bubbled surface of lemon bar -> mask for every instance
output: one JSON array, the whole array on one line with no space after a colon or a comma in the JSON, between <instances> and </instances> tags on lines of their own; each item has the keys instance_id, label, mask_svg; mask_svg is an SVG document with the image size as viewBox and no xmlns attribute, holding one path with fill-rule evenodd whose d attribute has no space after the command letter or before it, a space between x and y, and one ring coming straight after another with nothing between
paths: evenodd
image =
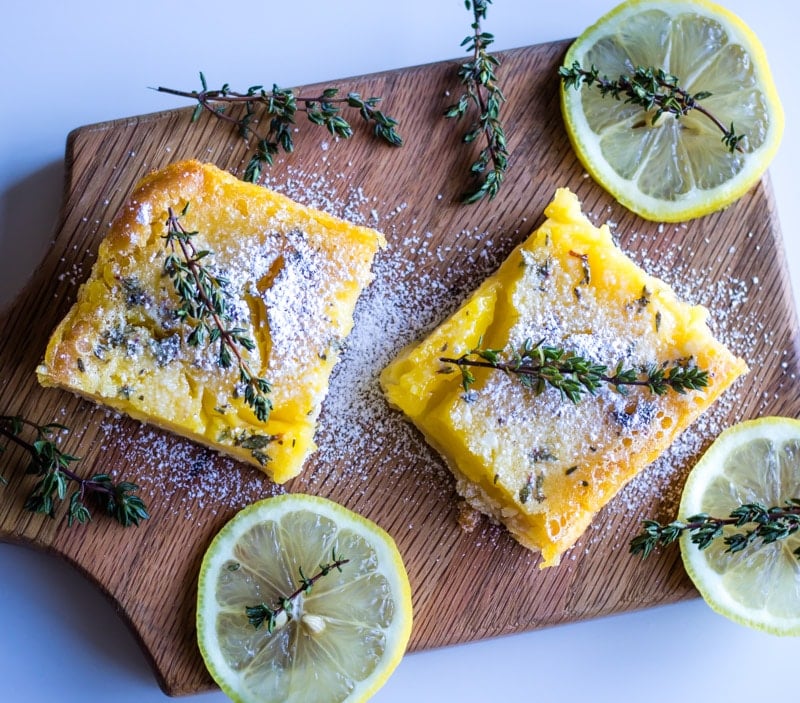
<instances>
[{"instance_id":1,"label":"bubbled surface of lemon bar","mask_svg":"<svg viewBox=\"0 0 800 703\"><path fill-rule=\"evenodd\" d=\"M101 244L90 278L80 287L75 304L52 335L37 374L42 385L61 387L260 467L278 483L297 475L314 446L316 423L341 346L353 326L353 309L363 288L372 280L371 263L385 241L379 232L350 223L302 205L258 185L246 183L212 165L185 160L144 176L120 211ZM212 252L201 263L215 274L225 277L226 302L232 325L241 328L255 343L254 350L239 349L251 371L271 384L270 398L273 408L266 422L260 422L242 397L236 360L230 369L219 368L217 342L192 347L185 342L191 327L174 315L180 304L169 276L164 272L166 223L169 208L179 214L189 204L181 222L185 229L198 232L191 238L196 249Z\"/></svg>"},{"instance_id":2,"label":"bubbled surface of lemon bar","mask_svg":"<svg viewBox=\"0 0 800 703\"><path fill-rule=\"evenodd\" d=\"M380 376L388 403L403 411L444 459L456 477L457 490L474 507L504 524L521 544L542 554L541 566L558 565L563 553L576 543L596 513L632 478L654 460L746 369L746 365L714 338L707 325L707 309L680 301L667 284L643 271L614 244L608 226L596 227L583 215L576 195L560 188L546 211L547 218L468 299L425 340L402 351ZM624 395L603 384L596 394L573 404L552 387L539 395L524 387L517 376L490 369L472 369L476 381L466 393L458 369L440 361L441 356L456 358L474 348L518 348L528 340L561 347L614 369L620 361L627 368L689 360L710 374L707 389L658 396L638 387Z\"/></svg>"}]
</instances>

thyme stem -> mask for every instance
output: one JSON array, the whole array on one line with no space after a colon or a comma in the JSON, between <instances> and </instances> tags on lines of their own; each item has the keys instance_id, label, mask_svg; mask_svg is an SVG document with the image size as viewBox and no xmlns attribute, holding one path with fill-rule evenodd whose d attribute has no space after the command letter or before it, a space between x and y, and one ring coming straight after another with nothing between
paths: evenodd
<instances>
[{"instance_id":1,"label":"thyme stem","mask_svg":"<svg viewBox=\"0 0 800 703\"><path fill-rule=\"evenodd\" d=\"M800 499L792 498L783 506L766 507L759 503L745 503L734 509L727 518L714 517L704 513L692 516L684 521L678 520L665 524L652 520L643 521L643 531L630 541L630 550L633 555L639 554L644 558L650 555L657 545L665 546L677 541L684 532L691 532L691 541L701 549L705 549L715 540L723 535L723 527L730 526L742 528L749 524L756 525L751 529L724 535L723 542L727 545L725 552L736 553L760 540L765 545L788 537L800 529ZM800 547L792 551L800 560Z\"/></svg>"},{"instance_id":2,"label":"thyme stem","mask_svg":"<svg viewBox=\"0 0 800 703\"><path fill-rule=\"evenodd\" d=\"M294 600L301 594L306 594L310 593L315 583L328 574L333 570L342 571L341 567L347 564L349 560L336 555L335 547L331 554L331 562L320 564L318 573L308 579L300 568L300 586L289 596L279 598L277 603L271 606L264 603L253 606L246 606L245 611L249 622L256 630L266 623L268 633L272 633L277 625L277 617L284 612L290 617Z\"/></svg>"},{"instance_id":3,"label":"thyme stem","mask_svg":"<svg viewBox=\"0 0 800 703\"><path fill-rule=\"evenodd\" d=\"M542 341L534 344L528 339L517 349L513 349L508 360L501 358L502 350L477 347L456 358L440 357L441 362L457 366L462 373L462 384L466 393L475 380L470 368L486 368L516 375L525 386L540 394L549 386L559 391L563 397L577 404L585 393L593 395L603 382L612 386L620 393L627 393L627 387L637 386L646 388L655 395L662 395L669 390L679 393L706 387L708 383L708 372L681 363L652 365L642 371L631 368L624 368L621 361L611 374L607 373L609 367L558 347L544 345Z\"/></svg>"},{"instance_id":4,"label":"thyme stem","mask_svg":"<svg viewBox=\"0 0 800 703\"><path fill-rule=\"evenodd\" d=\"M150 516L141 498L132 494L138 490L138 486L126 481L114 483L107 473L96 474L89 478L83 478L69 466L79 458L63 452L51 438L54 432L68 429L57 423L39 425L20 416L0 415L0 435L25 450L30 457L27 473L39 476L40 480L35 484L24 505L25 509L35 513L42 513L54 518L57 500L66 500L67 487L70 482L76 483L78 487L69 498L68 525L78 522L85 525L91 518L91 513L83 500L90 495L113 517L124 526L137 525ZM19 436L25 427L35 430L36 438L32 443ZM7 483L0 476L0 483Z\"/></svg>"},{"instance_id":5,"label":"thyme stem","mask_svg":"<svg viewBox=\"0 0 800 703\"><path fill-rule=\"evenodd\" d=\"M495 69L501 65L499 59L488 53L487 49L494 41L493 35L481 30L481 20L485 19L488 6L493 0L465 0L465 7L473 12L472 34L463 40L462 45L472 52L472 60L460 65L458 76L465 87L465 91L456 103L447 108L444 114L448 118L460 118L466 115L471 105L477 110L478 116L469 129L463 136L463 141L468 144L483 138L486 144L479 154L478 158L469 169L473 175L482 177L480 184L475 190L466 194L462 200L466 203L474 203L486 196L492 199L496 196L504 179L509 155L504 128L500 118L501 106L506 100L498 84Z\"/></svg>"},{"instance_id":6,"label":"thyme stem","mask_svg":"<svg viewBox=\"0 0 800 703\"><path fill-rule=\"evenodd\" d=\"M156 91L177 96L196 99L204 107L213 110L213 103L222 102L230 104L243 103L251 103L261 98L254 98L254 94L252 94L223 90L183 91L159 86ZM310 96L294 95L292 99L303 105L297 107L296 111L307 112L320 102L344 105L348 103L348 97L327 97L324 93L317 96ZM227 116L235 122L235 118Z\"/></svg>"},{"instance_id":7,"label":"thyme stem","mask_svg":"<svg viewBox=\"0 0 800 703\"><path fill-rule=\"evenodd\" d=\"M246 365L235 343L229 330L227 330L220 316L220 311L210 299L205 290L204 280L200 273L200 267L198 263L197 250L188 238L187 233L170 207L168 213L168 226L173 234L179 231L182 236L176 236L170 240L171 245L177 241L188 268L194 280L198 296L212 318L223 342L228 346L237 359L239 365Z\"/></svg>"},{"instance_id":8,"label":"thyme stem","mask_svg":"<svg viewBox=\"0 0 800 703\"><path fill-rule=\"evenodd\" d=\"M709 97L713 94L704 90L693 94L679 86L679 79L663 70L650 67L637 67L632 75L622 75L615 81L606 76L600 76L599 71L593 64L590 69L583 69L580 63L576 61L569 67L563 66L559 67L559 74L566 87L574 87L577 91L584 85L598 89L603 97L609 95L615 99L640 106L646 111L657 109L650 123L654 125L662 114L668 113L680 118L694 109L711 121L722 133L722 141L729 151L743 151L741 143L745 136L736 134L733 123L728 128L723 122L699 102Z\"/></svg>"},{"instance_id":9,"label":"thyme stem","mask_svg":"<svg viewBox=\"0 0 800 703\"><path fill-rule=\"evenodd\" d=\"M350 92L340 98L338 87L326 88L320 95L312 96L296 95L293 90L280 88L275 84L270 91L259 85L250 87L244 92L233 91L226 83L221 89L209 91L204 74L200 73L202 89L198 91L187 91L164 87L155 88L158 92L193 99L197 103L192 118L194 122L204 110L216 118L235 126L241 138L255 140L255 150L245 170L244 181L256 182L260 179L264 166L272 165L275 155L281 150L290 153L294 148L293 129L297 112L305 113L311 123L326 127L332 135L347 139L353 135L352 127L342 115L343 108L355 109L364 121L372 123L375 136L392 146L402 146L403 140L397 130L398 121L378 109L381 97L362 98L358 92ZM268 122L268 130L261 134L252 126L258 116L259 109ZM227 114L226 107L230 105L246 105L245 113L240 119Z\"/></svg>"},{"instance_id":10,"label":"thyme stem","mask_svg":"<svg viewBox=\"0 0 800 703\"><path fill-rule=\"evenodd\" d=\"M164 237L172 252L165 261L165 269L172 279L176 291L182 303L177 315L195 325L186 340L191 347L201 345L207 333L211 341L219 341L218 365L222 368L230 368L234 356L238 366L240 382L244 385L246 403L252 408L259 422L266 422L273 405L268 396L272 387L266 379L258 377L244 359L239 349L240 345L249 350L255 349L255 344L242 328L225 326L230 321L225 302L224 279L213 275L199 262L211 252L198 252L190 238L198 233L186 231L179 219L188 211L188 203L179 217L168 207L167 233ZM180 258L174 254L176 241L181 253ZM209 317L213 325L208 324Z\"/></svg>"}]
</instances>

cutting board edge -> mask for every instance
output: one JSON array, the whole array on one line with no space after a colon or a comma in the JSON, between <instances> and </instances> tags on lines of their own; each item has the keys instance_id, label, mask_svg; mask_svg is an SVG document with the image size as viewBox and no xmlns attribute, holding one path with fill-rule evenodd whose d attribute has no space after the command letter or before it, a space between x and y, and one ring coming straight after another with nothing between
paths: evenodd
<instances>
[{"instance_id":1,"label":"cutting board edge","mask_svg":"<svg viewBox=\"0 0 800 703\"><path fill-rule=\"evenodd\" d=\"M168 120L185 113L187 118L193 108L187 106L158 111L143 115L116 119L83 126L76 128L68 135L65 154L64 194L55 230L55 237L61 236L70 203L69 196L80 173L75 171L75 152L83 136L101 131L107 131L122 127L126 128ZM169 695L180 695L211 689L184 689L170 685L157 667L148 647L144 646L135 627L124 611L116 607L116 602L112 599L116 611L122 615L123 620L140 643L160 687ZM44 552L57 554L75 567L99 588L104 597L111 598L103 586L70 557L52 549L48 545L32 542L24 538L12 541ZM582 621L617 613L621 610L601 609L596 612L585 611L572 620L544 623L532 623L513 632L527 632L574 621ZM770 182L765 180L762 192L769 203L777 246L783 251L783 241L774 207L774 200ZM643 609L688 599L692 595L674 594L665 600L655 603L629 602L623 612ZM34 283L42 266L52 254L52 242L42 260L24 287L21 296ZM485 633L477 632L471 637L463 641L474 641L513 633L509 632ZM794 321L793 333L794 347L798 348L797 307L791 304ZM785 260L781 264L791 298L791 285ZM407 69L394 69L382 73L387 74L416 69L411 67ZM9 310L16 308L17 300L16 296L11 302ZM443 644L416 650L421 651L447 645ZM0 311L0 324L4 321L4 311ZM373 78L382 74L378 73L367 76Z\"/></svg>"},{"instance_id":2,"label":"cutting board edge","mask_svg":"<svg viewBox=\"0 0 800 703\"><path fill-rule=\"evenodd\" d=\"M38 553L53 557L75 570L88 584L98 592L111 607L129 633L133 636L137 647L142 653L150 670L153 674L160 689L169 696L186 695L191 691L181 692L171 688L167 679L159 669L156 660L151 653L135 624L111 593L90 571L85 568L76 560L52 546L20 534L7 531L0 531L0 542L28 549Z\"/></svg>"},{"instance_id":3,"label":"cutting board edge","mask_svg":"<svg viewBox=\"0 0 800 703\"><path fill-rule=\"evenodd\" d=\"M167 118L183 113L190 115L195 108L190 104L185 106L172 107L136 115L118 117L78 126L70 130L67 135L67 152L70 152L72 141L79 138L85 132L105 131L116 127L140 124ZM334 82L342 84L364 81L376 81L384 77L398 74L424 70L450 63L455 67L469 57L463 55L396 68L390 68L370 73L355 74L345 77L339 77L298 84L290 89L296 91L308 87L315 87ZM571 37L529 45L514 46L494 53L502 61L505 56L527 51L540 47L552 47L563 46L565 50L576 38ZM382 102L387 108L387 112L391 113L389 98L384 96ZM65 173L65 185L68 183Z\"/></svg>"}]
</instances>

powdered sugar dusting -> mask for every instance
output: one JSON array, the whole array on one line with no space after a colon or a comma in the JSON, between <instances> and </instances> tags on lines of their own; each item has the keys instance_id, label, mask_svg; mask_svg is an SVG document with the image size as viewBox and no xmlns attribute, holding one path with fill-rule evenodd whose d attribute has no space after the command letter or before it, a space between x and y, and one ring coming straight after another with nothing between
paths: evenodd
<instances>
[{"instance_id":1,"label":"powdered sugar dusting","mask_svg":"<svg viewBox=\"0 0 800 703\"><path fill-rule=\"evenodd\" d=\"M451 243L440 247L430 245L430 233L406 237L404 246L391 248L378 256L374 266L375 280L363 294L356 308L354 329L346 342L343 358L333 373L318 432L317 466L343 472L361 482L362 490L366 490L367 464L344 464L343 458L383 455L389 471L403 471L415 466L425 467L419 481L429 489L436 484L448 492L452 490L449 473L418 432L397 412L389 408L379 385L379 374L403 347L422 338L458 307L475 286L475 282L491 274L503 257L491 246L483 246L489 236L483 232L463 231L446 240ZM428 272L455 250L469 258L468 275L458 268L447 269L440 277ZM441 480L432 482L433 473Z\"/></svg>"},{"instance_id":2,"label":"powdered sugar dusting","mask_svg":"<svg viewBox=\"0 0 800 703\"><path fill-rule=\"evenodd\" d=\"M746 410L743 393L757 383L756 369L774 367L774 355L785 356L788 351L776 348L773 330L766 328L757 311L749 310L746 305L751 298L759 295L760 283L757 278L744 279L736 276L732 265L725 266L724 257L734 257L737 252L733 246L718 255L715 262L722 273L714 273L711 265L696 267L694 250L689 246L660 246L661 228L658 234L648 235L633 233L629 238L631 257L652 274L667 282L682 300L707 307L710 313L709 325L716 337L737 355L744 358L751 370L749 374L739 379L702 415L651 465L622 490L617 499L617 507L624 506L627 511L633 512L657 500L663 519L673 519L680 501L685 475L709 444L729 425L745 419ZM762 398L758 411L766 409L769 398Z\"/></svg>"},{"instance_id":3,"label":"powdered sugar dusting","mask_svg":"<svg viewBox=\"0 0 800 703\"><path fill-rule=\"evenodd\" d=\"M401 414L389 408L379 387L379 374L404 346L421 339L458 307L479 283L496 269L520 237L520 231L485 231L475 228L447 233L429 231L408 203L380 201L356 186L332 187L332 182L347 183L347 179L330 171L313 172L285 167L280 178L268 177L267 185L299 202L383 231L391 246L378 254L373 265L374 281L362 294L355 311L355 323L331 378L316 437L318 448L301 477L309 486L326 480L347 482L355 493L375 491L374 471L397 475L412 470L419 472L419 489L440 491L443 500L452 499L453 482L442 461ZM119 449L129 462L158 468L143 473L138 480L145 495L160 494L180 508L187 518L243 506L254 500L284 491L253 469L155 429L143 427L128 439L119 439ZM698 268L693 264L695 252L689 248L659 248L663 227L656 233L627 235L624 248L645 270L669 283L681 299L705 305L711 312L710 324L717 337L755 368L766 362L765 355L783 356L787 351L776 348L771 333L745 305L763 283L753 278L741 279L732 272L711 277L711 267ZM680 497L683 474L697 456L738 414L744 382L740 380L677 440L663 456L625 487L615 501L615 509L634 513L657 502L670 515ZM115 432L115 421L104 420L101 431L110 438ZM380 462L358 460L381 457ZM735 257L734 250L719 255Z\"/></svg>"}]
</instances>

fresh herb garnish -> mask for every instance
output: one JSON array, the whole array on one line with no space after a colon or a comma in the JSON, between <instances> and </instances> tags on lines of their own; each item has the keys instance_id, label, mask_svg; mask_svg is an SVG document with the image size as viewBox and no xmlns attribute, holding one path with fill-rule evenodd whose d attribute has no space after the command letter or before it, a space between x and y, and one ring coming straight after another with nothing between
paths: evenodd
<instances>
[{"instance_id":1,"label":"fresh herb garnish","mask_svg":"<svg viewBox=\"0 0 800 703\"><path fill-rule=\"evenodd\" d=\"M68 500L68 525L88 523L92 516L85 500L89 498L123 526L138 525L149 517L145 504L139 496L133 495L138 489L137 485L126 481L114 482L108 473L100 473L84 479L70 467L80 459L61 450L53 437L58 433L69 429L56 422L39 425L20 416L0 415L0 435L25 450L31 457L25 473L39 477L23 506L26 510L56 518L56 508L60 501ZM32 442L21 438L26 427L36 434ZM67 497L70 483L76 484L77 488ZM0 484L6 484L7 480L0 475ZM6 448L0 446L0 454Z\"/></svg>"},{"instance_id":2,"label":"fresh herb garnish","mask_svg":"<svg viewBox=\"0 0 800 703\"><path fill-rule=\"evenodd\" d=\"M510 354L504 355L504 350L476 347L456 358L440 357L441 362L455 365L461 370L463 387L468 393L470 387L475 381L471 368L488 368L516 375L524 387L532 389L536 395L543 393L548 386L558 390L563 397L577 404L586 393L593 395L604 382L623 395L627 393L628 387L637 386L644 387L654 394L662 395L671 390L678 393L705 388L708 384L708 372L682 362L649 365L646 369L624 368L620 361L610 374L608 366L595 363L580 355L556 346L545 345L542 340L534 344L529 338L519 348L511 349Z\"/></svg>"},{"instance_id":3,"label":"fresh herb garnish","mask_svg":"<svg viewBox=\"0 0 800 703\"><path fill-rule=\"evenodd\" d=\"M472 10L474 20L472 24L473 33L465 38L462 43L473 58L459 66L458 75L466 90L456 103L445 109L446 118L463 118L472 107L477 113L477 118L463 136L463 142L468 144L483 139L486 145L480 152L478 158L471 166L470 170L473 175L481 179L479 186L464 196L464 203L474 203L488 195L490 200L496 196L504 179L509 155L504 127L500 118L501 106L506 100L497 82L496 68L500 66L500 60L486 51L494 41L494 36L481 30L481 20L486 18L487 7L493 0L465 0L466 10Z\"/></svg>"},{"instance_id":4,"label":"fresh herb garnish","mask_svg":"<svg viewBox=\"0 0 800 703\"><path fill-rule=\"evenodd\" d=\"M328 574L333 570L342 571L341 567L349 562L349 560L336 555L335 547L331 553L331 562L320 564L318 573L309 579L299 567L300 585L291 595L279 598L277 603L271 606L264 603L253 606L246 606L245 611L249 622L256 630L266 623L267 632L272 633L277 625L277 618L281 613L285 613L287 617L291 617L295 600L302 594L309 594L317 581Z\"/></svg>"},{"instance_id":5,"label":"fresh herb garnish","mask_svg":"<svg viewBox=\"0 0 800 703\"><path fill-rule=\"evenodd\" d=\"M650 555L656 546L666 546L678 540L682 533L691 532L691 542L701 549L705 549L715 540L722 537L728 553L737 553L760 540L763 545L785 539L800 529L800 499L790 499L784 506L766 507L759 503L743 504L733 510L727 518L713 517L703 513L689 517L685 521L677 520L664 525L651 519L643 521L643 531L630 542L630 550L633 555L640 554L644 558ZM725 526L742 528L748 525L754 525L749 529L724 534ZM792 552L800 560L800 547Z\"/></svg>"},{"instance_id":6,"label":"fresh herb garnish","mask_svg":"<svg viewBox=\"0 0 800 703\"><path fill-rule=\"evenodd\" d=\"M256 375L242 357L240 347L250 351L255 350L255 343L243 327L229 326L232 321L227 306L227 280L210 272L201 262L212 254L209 250L198 251L191 240L198 232L185 230L179 219L187 214L189 203L178 216L170 207L166 223L167 233L163 236L168 251L163 268L172 281L181 303L175 314L192 328L185 341L191 346L202 346L206 341L219 343L217 364L224 369L231 368L235 356L239 373L239 382L244 388L244 398L247 405L251 407L260 422L266 422L272 409L270 397L271 385L267 380Z\"/></svg>"},{"instance_id":7,"label":"fresh herb garnish","mask_svg":"<svg viewBox=\"0 0 800 703\"><path fill-rule=\"evenodd\" d=\"M232 91L227 83L217 90L209 90L204 74L200 73L202 90L198 91L185 91L162 87L155 89L161 92L196 100L197 104L192 116L193 123L205 111L232 125L241 137L253 144L255 150L245 170L244 180L255 183L260 179L264 166L272 166L275 155L281 150L290 154L294 148L293 133L298 113L305 113L308 120L314 124L324 126L332 135L347 139L354 134L350 124L342 115L342 107L356 110L362 119L373 124L373 132L377 137L393 146L401 146L404 141L396 129L399 122L378 109L381 97L363 98L358 92L350 92L340 98L340 88L330 87L315 96L296 95L292 89L283 89L274 84L270 91L259 85L250 87L244 92ZM226 110L232 105L244 105L245 111L242 117L231 116ZM265 133L259 133L253 125L260 122L270 125Z\"/></svg>"},{"instance_id":8,"label":"fresh herb garnish","mask_svg":"<svg viewBox=\"0 0 800 703\"><path fill-rule=\"evenodd\" d=\"M744 138L743 134L736 134L733 123L728 127L699 102L712 96L709 91L700 91L693 94L680 87L679 78L660 69L638 66L631 75L621 75L616 81L606 76L600 76L598 69L593 64L589 70L583 68L576 60L570 67L564 66L559 67L558 74L567 88L574 87L577 91L584 85L588 87L598 89L603 97L610 96L614 99L642 107L647 112L654 111L651 120L653 126L665 112L679 118L694 110L702 114L714 124L722 133L722 141L729 151L742 151L741 143Z\"/></svg>"}]
</instances>

